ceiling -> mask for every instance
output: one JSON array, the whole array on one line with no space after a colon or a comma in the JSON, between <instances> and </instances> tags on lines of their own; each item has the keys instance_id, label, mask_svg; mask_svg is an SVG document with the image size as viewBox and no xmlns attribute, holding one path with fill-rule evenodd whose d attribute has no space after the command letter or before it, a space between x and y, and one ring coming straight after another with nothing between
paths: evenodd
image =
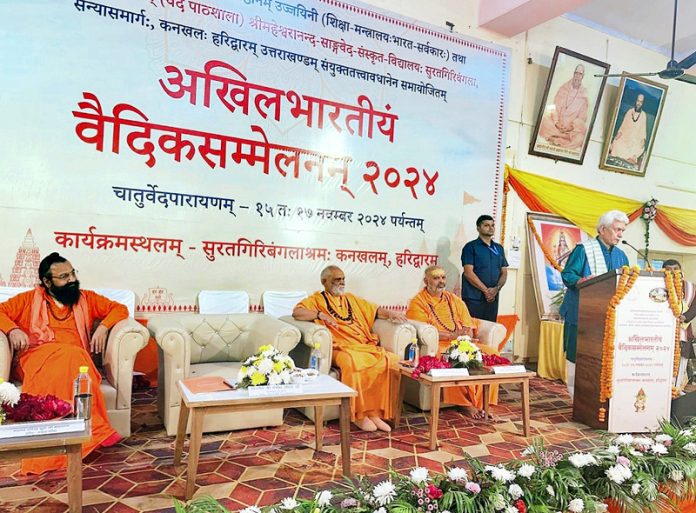
<instances>
[{"instance_id":1,"label":"ceiling","mask_svg":"<svg viewBox=\"0 0 696 513\"><path fill-rule=\"evenodd\" d=\"M563 15L567 18L591 27L605 33L631 42L663 54L669 59L671 48L671 40L674 9L674 0L591 0ZM675 53L675 60L680 61L696 50L696 0L680 0L678 4ZM696 73L696 65L689 69Z\"/></svg>"}]
</instances>

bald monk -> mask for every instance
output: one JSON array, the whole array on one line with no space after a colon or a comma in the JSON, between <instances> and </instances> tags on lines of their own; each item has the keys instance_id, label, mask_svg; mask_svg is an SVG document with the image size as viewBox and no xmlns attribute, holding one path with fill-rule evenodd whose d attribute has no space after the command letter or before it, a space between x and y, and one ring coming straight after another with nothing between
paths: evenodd
<instances>
[{"instance_id":1,"label":"bald monk","mask_svg":"<svg viewBox=\"0 0 696 513\"><path fill-rule=\"evenodd\" d=\"M391 431L390 427L383 419L393 418L393 402L396 389L396 366L399 358L378 345L378 337L371 330L376 319L386 319L395 323L406 322L405 316L345 292L345 274L336 266L328 266L321 273L321 280L324 290L316 292L296 305L292 315L296 320L317 322L326 325L333 337L332 364L340 369L342 382L358 392L358 396L351 400L353 422L363 431Z\"/></svg>"},{"instance_id":2,"label":"bald monk","mask_svg":"<svg viewBox=\"0 0 696 513\"><path fill-rule=\"evenodd\" d=\"M457 296L445 290L446 284L446 273L442 267L434 265L426 268L424 279L425 287L410 301L406 316L410 319L431 324L437 328L439 335L438 356L450 346L451 342L461 336L473 336L475 324L464 302ZM484 418L484 414L481 409L483 405L483 386L466 386L445 388L443 392L445 402L462 406L467 415L477 419ZM490 404L497 404L497 386L490 385ZM495 350L485 345L476 344L483 354L498 354Z\"/></svg>"},{"instance_id":3,"label":"bald monk","mask_svg":"<svg viewBox=\"0 0 696 513\"><path fill-rule=\"evenodd\" d=\"M93 292L80 289L77 272L65 258L54 252L41 260L38 271L40 282L34 289L20 294L0 304L0 330L6 334L14 354L11 372L12 378L22 382L22 392L34 395L54 395L73 404L73 381L78 375L80 366L88 366L92 385L92 436L90 441L82 445L83 458L97 447L115 445L122 438L109 423L103 396L100 390L101 375L93 364L90 353L101 353L106 346L108 330L118 322L128 317L128 308ZM66 466L67 461L65 456L22 459L22 474L38 474ZM102 319L98 327L92 332L94 319Z\"/></svg>"}]
</instances>

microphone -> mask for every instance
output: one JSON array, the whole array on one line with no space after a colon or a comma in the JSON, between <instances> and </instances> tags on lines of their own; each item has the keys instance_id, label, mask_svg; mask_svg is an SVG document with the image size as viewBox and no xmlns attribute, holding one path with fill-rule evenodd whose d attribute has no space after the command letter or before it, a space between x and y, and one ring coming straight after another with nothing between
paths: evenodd
<instances>
[{"instance_id":1,"label":"microphone","mask_svg":"<svg viewBox=\"0 0 696 513\"><path fill-rule=\"evenodd\" d=\"M621 240L621 243L626 245L633 249L641 258L643 258L646 263L646 270L651 271L652 273L653 270L649 261L645 254L632 245L627 241L625 240Z\"/></svg>"}]
</instances>

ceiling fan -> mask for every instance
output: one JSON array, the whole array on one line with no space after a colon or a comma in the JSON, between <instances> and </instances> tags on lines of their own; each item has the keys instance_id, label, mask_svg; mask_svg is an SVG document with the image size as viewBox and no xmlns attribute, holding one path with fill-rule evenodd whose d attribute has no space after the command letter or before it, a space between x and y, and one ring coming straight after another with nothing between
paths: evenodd
<instances>
[{"instance_id":1,"label":"ceiling fan","mask_svg":"<svg viewBox=\"0 0 696 513\"><path fill-rule=\"evenodd\" d=\"M674 79L696 85L696 76L685 74L685 70L689 69L696 64L696 51L692 53L679 62L674 60L675 43L676 29L678 0L675 0L673 23L671 51L671 59L667 64L666 68L658 72L640 73L608 74L599 74L594 77L619 77L623 75L634 76L658 76L663 79Z\"/></svg>"}]
</instances>

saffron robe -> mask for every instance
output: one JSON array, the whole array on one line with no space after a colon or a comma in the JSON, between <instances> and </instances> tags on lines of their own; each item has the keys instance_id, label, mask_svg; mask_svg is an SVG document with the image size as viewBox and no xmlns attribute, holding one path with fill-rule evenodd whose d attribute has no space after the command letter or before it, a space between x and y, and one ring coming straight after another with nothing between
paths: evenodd
<instances>
[{"instance_id":1,"label":"saffron robe","mask_svg":"<svg viewBox=\"0 0 696 513\"><path fill-rule=\"evenodd\" d=\"M631 160L636 161L635 168L639 167L637 163L638 159L642 156L645 150L647 135L647 116L644 111L636 112L635 107L626 111L620 127L609 149L609 155L617 157L627 161Z\"/></svg>"},{"instance_id":2,"label":"saffron robe","mask_svg":"<svg viewBox=\"0 0 696 513\"><path fill-rule=\"evenodd\" d=\"M411 300L406 314L407 318L433 325L440 331L452 331L466 327L475 329L476 325L467 308L466 304L456 295L445 290L439 298L432 295L424 288ZM463 406L473 406L480 409L483 407L483 385L475 386L451 387L443 388L443 398L445 402ZM497 404L498 396L498 385L490 385L489 390L489 404ZM451 345L451 340L439 339L438 357ZM495 349L483 344L476 344L483 354L500 354Z\"/></svg>"},{"instance_id":3,"label":"saffron robe","mask_svg":"<svg viewBox=\"0 0 696 513\"><path fill-rule=\"evenodd\" d=\"M339 323L337 327L326 325L332 336L332 365L340 369L342 382L358 392L358 397L351 399L351 417L353 421L369 417L379 417L383 419L393 418L393 405L398 391L399 375L397 371L398 357L378 345L378 337L371 330L377 315L377 305L349 293L339 296L334 296L328 293L316 292L299 303L298 306L332 316ZM349 318L349 305L352 312L352 320L343 320L331 314L326 302L343 318ZM317 323L326 324L317 319Z\"/></svg>"},{"instance_id":4,"label":"saffron robe","mask_svg":"<svg viewBox=\"0 0 696 513\"><path fill-rule=\"evenodd\" d=\"M14 379L22 380L22 392L34 395L54 395L73 404L73 382L79 371L79 366L88 366L92 385L92 439L82 446L83 457L101 445L113 445L121 438L109 423L103 395L100 389L101 375L94 365L88 351L84 348L75 320L75 315L67 307L59 308L50 296L44 292L46 300L51 302L51 309L60 318L67 316L62 322L49 313L47 326L54 334L54 340L34 345L14 355L11 373ZM20 294L0 304L0 330L6 334L18 327L29 336L31 331L33 298L35 291L31 290ZM128 311L125 306L110 300L91 291L83 290L81 301L86 301L88 317L87 325L92 326L94 319L102 319L101 324L110 329L119 321L128 317ZM67 459L63 456L22 459L22 474L38 474L67 466Z\"/></svg>"},{"instance_id":5,"label":"saffron robe","mask_svg":"<svg viewBox=\"0 0 696 513\"><path fill-rule=\"evenodd\" d=\"M586 89L581 84L578 89L572 88L572 78L559 87L554 99L555 109L542 119L539 131L539 135L553 145L571 149L580 149L583 145L588 126L587 122L588 118L589 102ZM556 125L564 127L562 132Z\"/></svg>"}]
</instances>

